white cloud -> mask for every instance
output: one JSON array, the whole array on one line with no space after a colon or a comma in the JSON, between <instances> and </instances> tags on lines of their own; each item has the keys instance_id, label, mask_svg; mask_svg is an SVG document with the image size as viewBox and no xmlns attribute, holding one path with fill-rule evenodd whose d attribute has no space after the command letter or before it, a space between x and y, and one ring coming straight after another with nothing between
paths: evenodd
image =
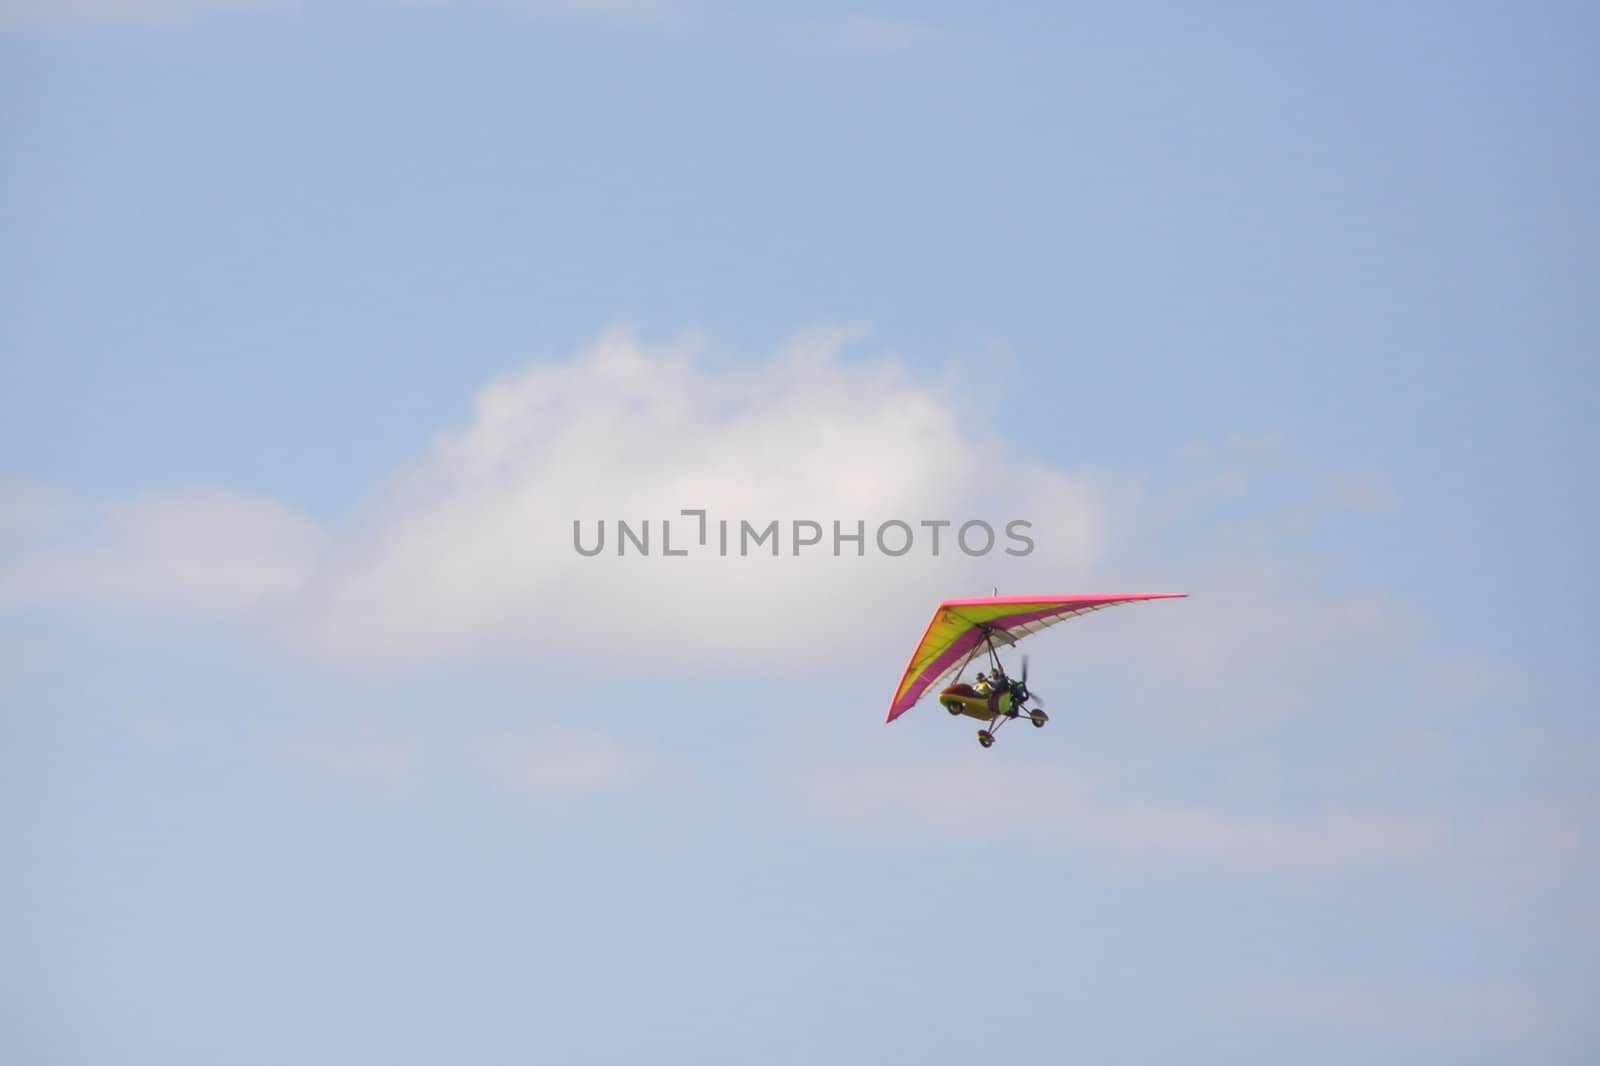
<instances>
[{"instance_id":1,"label":"white cloud","mask_svg":"<svg viewBox=\"0 0 1600 1066\"><path fill-rule=\"evenodd\" d=\"M1000 587L1073 590L1102 550L1105 517L1099 491L1091 479L1042 466L1008 449L990 412L964 409L952 384L886 360L847 362L839 352L854 330L824 330L804 336L770 360L723 372L699 365L690 344L650 349L623 332L610 333L568 362L542 362L482 389L469 424L438 437L417 465L399 474L350 528L330 532L276 502L223 492L153 495L116 508L86 537L12 551L0 565L0 604L12 607L66 603L240 614L268 627L285 645L334 662L383 667L489 652L526 656L622 657L644 670L736 665L803 673L842 653L903 655L904 634L864 618L921 621L940 598ZM987 520L1000 534L1011 519L1031 521L1032 555L1011 558L1003 534L987 556L969 557L955 547L956 529L943 529L937 558L926 521ZM712 543L684 558L662 556L662 521L671 520L676 545L688 545L699 530L683 508L707 509ZM780 554L739 555L740 522L780 524ZM909 555L888 558L872 540L888 518L909 523L917 542ZM651 556L616 556L618 519L653 525ZM607 552L585 559L573 547L573 521L611 524ZM863 557L832 554L833 522L867 531ZM821 523L824 543L794 556L795 521ZM733 525L731 555L720 556L715 529L721 519Z\"/></svg>"},{"instance_id":2,"label":"white cloud","mask_svg":"<svg viewBox=\"0 0 1600 1066\"><path fill-rule=\"evenodd\" d=\"M1100 675L1121 683L1119 705L1146 718L1160 719L1184 731L1207 733L1253 729L1362 696L1357 681L1405 659L1422 643L1421 619L1380 590L1330 588L1309 561L1211 552L1179 565L1145 554L1150 561L1124 560L1113 565L1130 574L1159 574L1150 584L1175 587L1191 595L1175 609L1141 612L1136 616L1109 612L1073 635L1073 642L1061 652L1072 662L1091 663Z\"/></svg>"},{"instance_id":3,"label":"white cloud","mask_svg":"<svg viewBox=\"0 0 1600 1066\"><path fill-rule=\"evenodd\" d=\"M1350 755L1336 765L1327 783L1347 794L1358 794L1403 781L1410 785L1437 788L1460 770L1461 758L1456 746L1448 737L1435 731L1409 726L1402 726L1375 737L1365 752Z\"/></svg>"},{"instance_id":4,"label":"white cloud","mask_svg":"<svg viewBox=\"0 0 1600 1066\"><path fill-rule=\"evenodd\" d=\"M1430 662L1426 667L1423 682L1424 691L1433 700L1442 704L1449 704L1466 702L1497 689L1507 689L1513 686L1504 671L1475 660L1441 658Z\"/></svg>"},{"instance_id":5,"label":"white cloud","mask_svg":"<svg viewBox=\"0 0 1600 1066\"><path fill-rule=\"evenodd\" d=\"M1483 1042L1522 1045L1564 1044L1597 1035L1590 1013L1570 997L1565 1002L1540 995L1530 988L1508 981L1401 980L1388 977L1367 977L1356 979L1279 980L1251 990L1245 1001L1251 1011L1318 1022L1340 1029L1350 1029L1436 1044L1481 1046Z\"/></svg>"},{"instance_id":6,"label":"white cloud","mask_svg":"<svg viewBox=\"0 0 1600 1066\"><path fill-rule=\"evenodd\" d=\"M836 762L796 769L780 779L780 788L812 818L871 829L918 829L985 837L1016 832L1074 847L1088 847L1119 858L1176 858L1214 862L1236 867L1332 874L1369 865L1418 860L1435 850L1441 837L1437 825L1423 818L1337 811L1297 818L1247 816L1188 806L1119 799L1108 782L1072 769L976 759L847 765Z\"/></svg>"},{"instance_id":7,"label":"white cloud","mask_svg":"<svg viewBox=\"0 0 1600 1066\"><path fill-rule=\"evenodd\" d=\"M531 796L584 795L625 790L649 784L659 785L686 779L684 770L652 750L626 742L612 733L590 728L546 726L480 737L469 746L475 764L513 792Z\"/></svg>"},{"instance_id":8,"label":"white cloud","mask_svg":"<svg viewBox=\"0 0 1600 1066\"><path fill-rule=\"evenodd\" d=\"M683 22L697 5L683 0L338 0L333 4L316 5L302 0L0 0L0 24L59 26L123 26L141 24L168 25L216 17L258 12L309 11L324 6L377 12L448 8L502 10L530 17L591 20L615 24L664 26Z\"/></svg>"},{"instance_id":9,"label":"white cloud","mask_svg":"<svg viewBox=\"0 0 1600 1066\"><path fill-rule=\"evenodd\" d=\"M835 47L846 51L879 54L897 54L949 47L961 40L958 35L919 20L867 14L850 14L828 22L828 41Z\"/></svg>"},{"instance_id":10,"label":"white cloud","mask_svg":"<svg viewBox=\"0 0 1600 1066\"><path fill-rule=\"evenodd\" d=\"M1335 497L1339 506L1351 511L1369 514L1385 514L1399 509L1400 501L1397 492L1382 475L1369 471L1347 473L1338 479Z\"/></svg>"},{"instance_id":11,"label":"white cloud","mask_svg":"<svg viewBox=\"0 0 1600 1066\"><path fill-rule=\"evenodd\" d=\"M65 500L56 492L47 487L27 482L0 482L0 546L29 541L59 529L66 519L69 511Z\"/></svg>"},{"instance_id":12,"label":"white cloud","mask_svg":"<svg viewBox=\"0 0 1600 1066\"><path fill-rule=\"evenodd\" d=\"M0 607L48 606L67 602L99 607L188 611L207 613L239 613L259 609L300 589L324 541L313 522L274 502L222 491L144 497L113 509L92 534L44 546L24 546L0 570Z\"/></svg>"},{"instance_id":13,"label":"white cloud","mask_svg":"<svg viewBox=\"0 0 1600 1066\"><path fill-rule=\"evenodd\" d=\"M1107 499L1118 532L1100 569L1128 575L1124 583L1182 590L1191 594L1181 609L1130 616L1114 614L1075 635L1070 653L1085 663L1126 666L1130 655L1139 654L1140 669L1120 693L1126 707L1204 732L1253 728L1364 696L1359 679L1368 683L1420 651L1425 635L1422 617L1386 589L1381 577L1362 578L1363 561L1342 558L1343 542L1328 534L1328 523L1340 521L1350 475L1328 469L1276 434L1231 434L1185 445L1168 462L1120 483Z\"/></svg>"},{"instance_id":14,"label":"white cloud","mask_svg":"<svg viewBox=\"0 0 1600 1066\"><path fill-rule=\"evenodd\" d=\"M225 15L299 7L297 0L0 0L0 24L91 25L97 24L170 23L217 15Z\"/></svg>"},{"instance_id":15,"label":"white cloud","mask_svg":"<svg viewBox=\"0 0 1600 1066\"><path fill-rule=\"evenodd\" d=\"M279 754L290 761L306 765L341 778L361 783L393 787L413 782L423 765L424 749L421 739L368 732L357 735L323 735L287 738L278 744Z\"/></svg>"},{"instance_id":16,"label":"white cloud","mask_svg":"<svg viewBox=\"0 0 1600 1066\"><path fill-rule=\"evenodd\" d=\"M1331 518L1362 516L1374 520L1403 507L1401 495L1381 471L1327 462L1326 457L1310 454L1294 440L1276 432L1229 432L1180 446L1160 474L1160 486L1126 501L1150 526L1201 514L1234 522L1238 536L1259 540L1315 532Z\"/></svg>"},{"instance_id":17,"label":"white cloud","mask_svg":"<svg viewBox=\"0 0 1600 1066\"><path fill-rule=\"evenodd\" d=\"M698 5L680 0L413 0L420 3L453 4L460 6L479 6L503 9L530 16L595 20L627 25L664 26L681 23L689 18Z\"/></svg>"},{"instance_id":18,"label":"white cloud","mask_svg":"<svg viewBox=\"0 0 1600 1066\"><path fill-rule=\"evenodd\" d=\"M938 599L1000 588L1041 592L1165 588L1193 593L1193 599L1158 610L1102 614L1060 645L1060 653L1127 676L1126 705L1209 728L1267 722L1315 704L1363 668L1407 651L1420 635L1416 621L1379 592L1330 588L1311 568L1233 546L1231 525L1206 511L1214 495L1168 510L1159 491L1111 515L1103 478L1046 466L1009 448L991 412L966 409L955 377L911 372L895 360L846 360L841 351L859 332L837 328L807 334L770 359L712 370L689 343L652 347L619 330L567 360L543 360L482 389L466 424L442 434L344 529L326 531L277 503L226 493L151 496L115 510L93 535L47 546L23 545L0 562L0 605L72 603L237 613L268 629L283 645L329 661L381 669L489 653L531 661L604 659L635 673L738 667L808 676L837 656L898 662ZM864 523L868 532L891 516L912 523L919 546L905 558L833 556L827 544L793 557L792 521ZM947 528L938 559L925 553L930 533L920 520L1031 520L1034 554L970 558L953 549ZM1251 470L1242 492L1285 463L1282 444L1266 437L1231 443L1210 457L1216 470ZM739 520L780 523L781 556L738 557ZM651 522L651 557L616 557L617 519ZM610 526L606 552L582 558L572 544L573 520ZM1188 454L1172 499L1204 480L1204 455ZM699 548L697 522L679 512L701 506L709 511L712 544ZM695 548L688 558L662 557L662 521L671 520L675 546ZM733 556L716 554L716 520L732 522ZM1181 552L1154 546L1165 530L1181 530Z\"/></svg>"},{"instance_id":19,"label":"white cloud","mask_svg":"<svg viewBox=\"0 0 1600 1066\"><path fill-rule=\"evenodd\" d=\"M326 7L381 16L415 10L452 10L493 12L539 20L562 20L602 24L620 28L671 31L691 29L742 48L786 47L797 43L805 48L886 57L950 48L964 39L961 35L916 19L861 13L832 16L790 18L759 13L749 14L701 0L337 0L320 4L299 0L0 0L0 26L93 29L139 26L168 27L251 13L315 12Z\"/></svg>"},{"instance_id":20,"label":"white cloud","mask_svg":"<svg viewBox=\"0 0 1600 1066\"><path fill-rule=\"evenodd\" d=\"M697 17L703 5L695 0L335 0L316 4L305 0L0 0L0 26L75 26L79 27L170 26L236 14L316 11L323 8L381 14L399 11L457 8L498 11L541 19L579 19L622 26L675 27Z\"/></svg>"},{"instance_id":21,"label":"white cloud","mask_svg":"<svg viewBox=\"0 0 1600 1066\"><path fill-rule=\"evenodd\" d=\"M423 461L401 476L315 575L286 629L298 643L343 661L414 660L482 649L584 657L599 649L656 667L735 663L802 670L884 636L861 618L922 615L944 595L981 591L1025 571L1033 584L1072 588L1101 549L1103 516L1094 483L1011 456L992 431L992 416L961 409L950 392L887 361L850 365L838 357L849 331L824 331L804 338L772 360L751 368L717 373L698 366L687 346L652 351L625 333L610 333L570 363L537 365L482 390L469 426L439 437ZM998 528L1013 517L1030 520L1036 550L1021 560L1003 555L1004 540L987 557L969 558L953 548L947 529L939 558L929 554L931 531L915 529L921 546L900 559L884 557L869 541L865 558L832 555L832 522L864 523L868 534L889 518L907 521L985 519ZM762 527L780 522L780 554L738 555L739 522ZM618 558L617 519L652 523L651 556ZM605 553L582 558L573 545L573 521L611 524ZM826 541L795 558L791 532L797 519L822 523ZM706 508L711 527L708 546L698 547L698 520L681 516L684 508ZM670 519L675 548L694 547L690 557L662 557L662 523ZM730 521L734 538L728 558L718 554L718 520Z\"/></svg>"},{"instance_id":22,"label":"white cloud","mask_svg":"<svg viewBox=\"0 0 1600 1066\"><path fill-rule=\"evenodd\" d=\"M689 769L641 741L592 726L567 726L550 721L534 707L534 717L546 720L499 730L458 721L433 722L420 729L404 729L376 722L278 738L271 747L278 758L340 780L384 792L436 785L461 771L492 780L506 791L537 799L590 796L647 789L684 794L697 780Z\"/></svg>"},{"instance_id":23,"label":"white cloud","mask_svg":"<svg viewBox=\"0 0 1600 1066\"><path fill-rule=\"evenodd\" d=\"M1504 804L1473 818L1462 818L1453 826L1448 851L1438 871L1449 887L1449 895L1470 912L1508 919L1518 924L1555 924L1563 941L1600 947L1600 904L1592 889L1600 869L1600 793L1558 794Z\"/></svg>"}]
</instances>

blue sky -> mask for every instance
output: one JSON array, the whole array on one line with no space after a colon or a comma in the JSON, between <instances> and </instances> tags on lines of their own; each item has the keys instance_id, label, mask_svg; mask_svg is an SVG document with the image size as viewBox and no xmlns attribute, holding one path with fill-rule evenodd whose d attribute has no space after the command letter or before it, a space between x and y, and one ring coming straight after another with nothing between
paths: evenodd
<instances>
[{"instance_id":1,"label":"blue sky","mask_svg":"<svg viewBox=\"0 0 1600 1066\"><path fill-rule=\"evenodd\" d=\"M1590 613L1596 248L1594 14L1578 4L1071 9L599 3L3 2L0 12L0 706L5 868L0 1047L25 1062L966 1062L975 1057L1116 1062L1589 1062L1597 1051L1596 674ZM1016 593L1183 589L1191 599L1097 613L1030 642L1050 728L1005 732L990 752L931 703L886 727L888 697L935 603L996 588ZM670 517L689 506L732 520L1030 519L1038 546L1030 557L579 558L571 522Z\"/></svg>"}]
</instances>

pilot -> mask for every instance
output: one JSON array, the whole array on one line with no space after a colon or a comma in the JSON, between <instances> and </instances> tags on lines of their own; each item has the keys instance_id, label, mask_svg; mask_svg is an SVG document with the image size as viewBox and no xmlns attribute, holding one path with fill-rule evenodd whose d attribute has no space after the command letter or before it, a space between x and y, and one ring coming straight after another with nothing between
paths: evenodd
<instances>
[{"instance_id":1,"label":"pilot","mask_svg":"<svg viewBox=\"0 0 1600 1066\"><path fill-rule=\"evenodd\" d=\"M984 672L980 672L977 676L974 686L975 691L981 696L987 697L992 693L993 687Z\"/></svg>"}]
</instances>

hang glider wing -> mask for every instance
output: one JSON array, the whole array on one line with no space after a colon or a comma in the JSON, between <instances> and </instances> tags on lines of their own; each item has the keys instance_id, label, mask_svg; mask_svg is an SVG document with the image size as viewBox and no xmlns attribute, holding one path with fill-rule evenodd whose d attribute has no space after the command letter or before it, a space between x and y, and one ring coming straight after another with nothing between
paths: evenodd
<instances>
[{"instance_id":1,"label":"hang glider wing","mask_svg":"<svg viewBox=\"0 0 1600 1066\"><path fill-rule=\"evenodd\" d=\"M891 722L911 708L925 693L955 676L971 658L985 649L991 639L996 647L1011 646L1025 637L1064 620L1115 605L1150 600L1183 597L1183 593L1138 593L1107 595L992 597L943 601L937 609L913 655L890 706L887 721Z\"/></svg>"}]
</instances>

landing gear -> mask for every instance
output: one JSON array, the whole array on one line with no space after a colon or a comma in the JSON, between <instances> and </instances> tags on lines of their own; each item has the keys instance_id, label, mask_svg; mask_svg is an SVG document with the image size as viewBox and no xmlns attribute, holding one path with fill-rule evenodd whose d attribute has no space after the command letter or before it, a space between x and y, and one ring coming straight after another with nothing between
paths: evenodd
<instances>
[{"instance_id":1,"label":"landing gear","mask_svg":"<svg viewBox=\"0 0 1600 1066\"><path fill-rule=\"evenodd\" d=\"M989 727L978 731L977 736L980 745L987 749L994 744L999 729L1015 718L1024 717L1036 728L1042 728L1049 720L1048 714L1038 708L1014 709L996 715L990 722Z\"/></svg>"},{"instance_id":2,"label":"landing gear","mask_svg":"<svg viewBox=\"0 0 1600 1066\"><path fill-rule=\"evenodd\" d=\"M1042 728L1048 721L1048 715L1042 710L1027 705L1036 700L1028 685L1028 664L1026 655L1022 660L1021 676L1013 680L1005 673L995 649L994 632L987 627L979 625L985 641L968 656L968 662L982 650L986 650L992 672L992 686L980 704L976 692L963 688L964 698L954 698L955 692L948 690L942 694L948 702L943 704L952 716L964 714L987 723L987 727L977 732L978 742L986 750L994 745L999 730L1013 720L1025 718L1036 728ZM956 675L958 679L967 666L964 662Z\"/></svg>"}]
</instances>

